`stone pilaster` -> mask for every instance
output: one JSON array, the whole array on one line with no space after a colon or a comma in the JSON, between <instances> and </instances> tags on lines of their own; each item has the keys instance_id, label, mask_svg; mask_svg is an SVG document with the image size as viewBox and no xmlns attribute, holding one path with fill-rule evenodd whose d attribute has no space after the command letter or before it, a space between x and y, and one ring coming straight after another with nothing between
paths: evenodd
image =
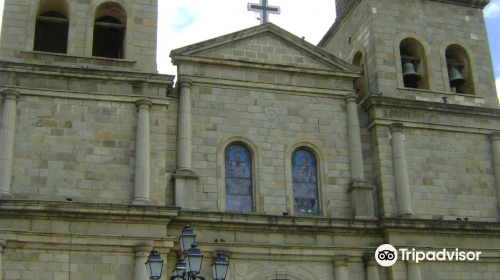
<instances>
[{"instance_id":1,"label":"stone pilaster","mask_svg":"<svg viewBox=\"0 0 500 280\"><path fill-rule=\"evenodd\" d=\"M362 152L361 136L356 98L356 94L350 94L345 97L347 108L347 114L348 142L350 161L350 168L352 181L349 185L348 192L349 190L350 195L352 210L354 218L359 219L375 219L374 213L373 192L373 187L365 182Z\"/></svg>"},{"instance_id":2,"label":"stone pilaster","mask_svg":"<svg viewBox=\"0 0 500 280\"><path fill-rule=\"evenodd\" d=\"M16 124L17 100L20 95L20 93L14 90L6 90L1 93L4 97L4 101L2 115L0 122L0 198L13 198L10 192L12 172L14 148L15 134Z\"/></svg>"},{"instance_id":3,"label":"stone pilaster","mask_svg":"<svg viewBox=\"0 0 500 280\"><path fill-rule=\"evenodd\" d=\"M422 280L421 272L420 268L420 264L419 264L414 261L407 261L407 279L410 280Z\"/></svg>"},{"instance_id":4,"label":"stone pilaster","mask_svg":"<svg viewBox=\"0 0 500 280\"><path fill-rule=\"evenodd\" d=\"M2 280L3 262L2 264L3 259L3 255L5 246L6 244L6 240L0 239L0 280Z\"/></svg>"},{"instance_id":5,"label":"stone pilaster","mask_svg":"<svg viewBox=\"0 0 500 280\"><path fill-rule=\"evenodd\" d=\"M337 280L348 280L349 278L349 273L348 264L349 256L345 255L339 255L333 257L334 269L334 279Z\"/></svg>"},{"instance_id":6,"label":"stone pilaster","mask_svg":"<svg viewBox=\"0 0 500 280\"><path fill-rule=\"evenodd\" d=\"M175 205L184 208L193 209L197 208L196 201L196 182L198 177L192 168L191 153L192 146L191 113L191 92L192 80L185 78L179 78L178 84L180 85L179 98L178 130L177 149L177 169L173 177L175 180Z\"/></svg>"},{"instance_id":7,"label":"stone pilaster","mask_svg":"<svg viewBox=\"0 0 500 280\"><path fill-rule=\"evenodd\" d=\"M362 156L362 151L360 129L356 98L356 94L348 94L345 98L347 105L347 115L348 141L350 161L351 178L355 181L364 181L365 177Z\"/></svg>"},{"instance_id":8,"label":"stone pilaster","mask_svg":"<svg viewBox=\"0 0 500 280\"><path fill-rule=\"evenodd\" d=\"M390 126L392 133L393 161L395 182L396 188L396 192L398 211L398 217L405 217L412 216L413 214L411 202L411 196L405 152L403 136L403 129L404 125L401 123L394 123Z\"/></svg>"},{"instance_id":9,"label":"stone pilaster","mask_svg":"<svg viewBox=\"0 0 500 280\"><path fill-rule=\"evenodd\" d=\"M497 203L499 210L500 208L500 132L494 132L490 134L492 145L492 146L493 168L495 181L497 197Z\"/></svg>"},{"instance_id":10,"label":"stone pilaster","mask_svg":"<svg viewBox=\"0 0 500 280\"><path fill-rule=\"evenodd\" d=\"M141 99L136 102L138 109L137 131L136 142L136 156L135 179L135 197L132 204L139 205L152 205L154 204L150 197L150 115L149 111L152 104L151 100Z\"/></svg>"},{"instance_id":11,"label":"stone pilaster","mask_svg":"<svg viewBox=\"0 0 500 280\"><path fill-rule=\"evenodd\" d=\"M145 264L150 253L152 249L152 247L148 246L136 246L134 247L135 259L135 260L134 280L149 280L148 273L147 273Z\"/></svg>"},{"instance_id":12,"label":"stone pilaster","mask_svg":"<svg viewBox=\"0 0 500 280\"><path fill-rule=\"evenodd\" d=\"M377 263L373 254L367 256L366 257L365 255L364 260L366 268L366 280L380 280L378 268L378 263Z\"/></svg>"}]
</instances>

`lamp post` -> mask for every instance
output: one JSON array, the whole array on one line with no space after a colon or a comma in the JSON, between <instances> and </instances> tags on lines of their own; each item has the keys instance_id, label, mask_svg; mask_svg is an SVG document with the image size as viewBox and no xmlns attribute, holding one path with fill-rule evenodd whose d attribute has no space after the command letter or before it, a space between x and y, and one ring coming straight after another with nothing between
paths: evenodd
<instances>
[{"instance_id":1,"label":"lamp post","mask_svg":"<svg viewBox=\"0 0 500 280\"><path fill-rule=\"evenodd\" d=\"M145 264L146 265L146 269L148 273L150 279L156 280L160 278L162 273L163 265L163 261L157 251L153 249L148 257L148 258Z\"/></svg>"},{"instance_id":2,"label":"lamp post","mask_svg":"<svg viewBox=\"0 0 500 280\"><path fill-rule=\"evenodd\" d=\"M184 257L179 259L172 273L170 280L182 279L183 280L194 280L198 279L205 280L205 278L199 275L201 268L203 259L203 255L195 243L196 239L196 235L189 225L186 225L183 229L180 238L181 249L183 253ZM145 263L150 279L155 280L159 279L162 273L163 261L154 249L148 258L148 261ZM225 280L229 264L223 253L219 252L212 266L213 280Z\"/></svg>"}]
</instances>

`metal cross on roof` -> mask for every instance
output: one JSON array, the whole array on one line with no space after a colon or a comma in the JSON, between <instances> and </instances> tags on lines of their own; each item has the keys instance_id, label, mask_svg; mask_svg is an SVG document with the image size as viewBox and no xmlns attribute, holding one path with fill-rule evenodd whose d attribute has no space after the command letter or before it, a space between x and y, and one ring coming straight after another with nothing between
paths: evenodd
<instances>
[{"instance_id":1,"label":"metal cross on roof","mask_svg":"<svg viewBox=\"0 0 500 280\"><path fill-rule=\"evenodd\" d=\"M261 24L266 24L269 20L269 13L276 14L280 14L280 7L274 6L269 6L268 4L268 0L260 0L260 4L248 3L248 9L249 11L260 12L261 16L260 17Z\"/></svg>"}]
</instances>

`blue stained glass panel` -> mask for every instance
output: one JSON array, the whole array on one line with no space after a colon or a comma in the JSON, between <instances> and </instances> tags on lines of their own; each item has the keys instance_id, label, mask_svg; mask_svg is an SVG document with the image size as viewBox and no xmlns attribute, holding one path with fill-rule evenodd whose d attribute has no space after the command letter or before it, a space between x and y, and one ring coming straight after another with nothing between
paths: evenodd
<instances>
[{"instance_id":1,"label":"blue stained glass panel","mask_svg":"<svg viewBox=\"0 0 500 280\"><path fill-rule=\"evenodd\" d=\"M293 183L294 205L295 213L300 214L319 214L317 175L317 168L315 156L311 152L301 149L294 152L292 156L292 179Z\"/></svg>"},{"instance_id":2,"label":"blue stained glass panel","mask_svg":"<svg viewBox=\"0 0 500 280\"><path fill-rule=\"evenodd\" d=\"M235 144L228 147L225 152L226 199L226 211L235 212L253 212L252 169L251 155L248 149L242 145Z\"/></svg>"}]
</instances>

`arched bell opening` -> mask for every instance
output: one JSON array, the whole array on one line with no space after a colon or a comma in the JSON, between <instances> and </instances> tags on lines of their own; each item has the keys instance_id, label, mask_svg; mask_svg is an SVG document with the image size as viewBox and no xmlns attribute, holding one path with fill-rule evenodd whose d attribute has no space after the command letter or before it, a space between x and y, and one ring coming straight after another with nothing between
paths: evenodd
<instances>
[{"instance_id":1,"label":"arched bell opening","mask_svg":"<svg viewBox=\"0 0 500 280\"><path fill-rule=\"evenodd\" d=\"M367 93L367 89L365 71L365 58L360 50L355 55L353 59L353 65L354 65L359 68L363 71L359 78L354 82L354 89L358 94L358 101L362 100L366 97Z\"/></svg>"},{"instance_id":2,"label":"arched bell opening","mask_svg":"<svg viewBox=\"0 0 500 280\"><path fill-rule=\"evenodd\" d=\"M42 0L39 5L35 27L35 32L33 50L37 51L66 54L67 52L69 27L69 21L70 9L68 3L63 0Z\"/></svg>"},{"instance_id":3,"label":"arched bell opening","mask_svg":"<svg viewBox=\"0 0 500 280\"><path fill-rule=\"evenodd\" d=\"M449 82L451 91L455 93L474 94L474 83L472 77L472 73L470 65L470 60L469 56L467 52L464 48L459 45L455 44L448 46L445 53L448 72L448 82Z\"/></svg>"},{"instance_id":4,"label":"arched bell opening","mask_svg":"<svg viewBox=\"0 0 500 280\"><path fill-rule=\"evenodd\" d=\"M404 87L410 88L425 89L429 89L429 85L428 70L426 58L425 51L421 43L416 40L412 38L407 38L401 41L400 46L401 63L402 67Z\"/></svg>"},{"instance_id":5,"label":"arched bell opening","mask_svg":"<svg viewBox=\"0 0 500 280\"><path fill-rule=\"evenodd\" d=\"M127 16L125 10L119 4L108 2L102 4L97 8L95 17L92 56L119 59L125 59L125 46L126 20Z\"/></svg>"}]
</instances>

